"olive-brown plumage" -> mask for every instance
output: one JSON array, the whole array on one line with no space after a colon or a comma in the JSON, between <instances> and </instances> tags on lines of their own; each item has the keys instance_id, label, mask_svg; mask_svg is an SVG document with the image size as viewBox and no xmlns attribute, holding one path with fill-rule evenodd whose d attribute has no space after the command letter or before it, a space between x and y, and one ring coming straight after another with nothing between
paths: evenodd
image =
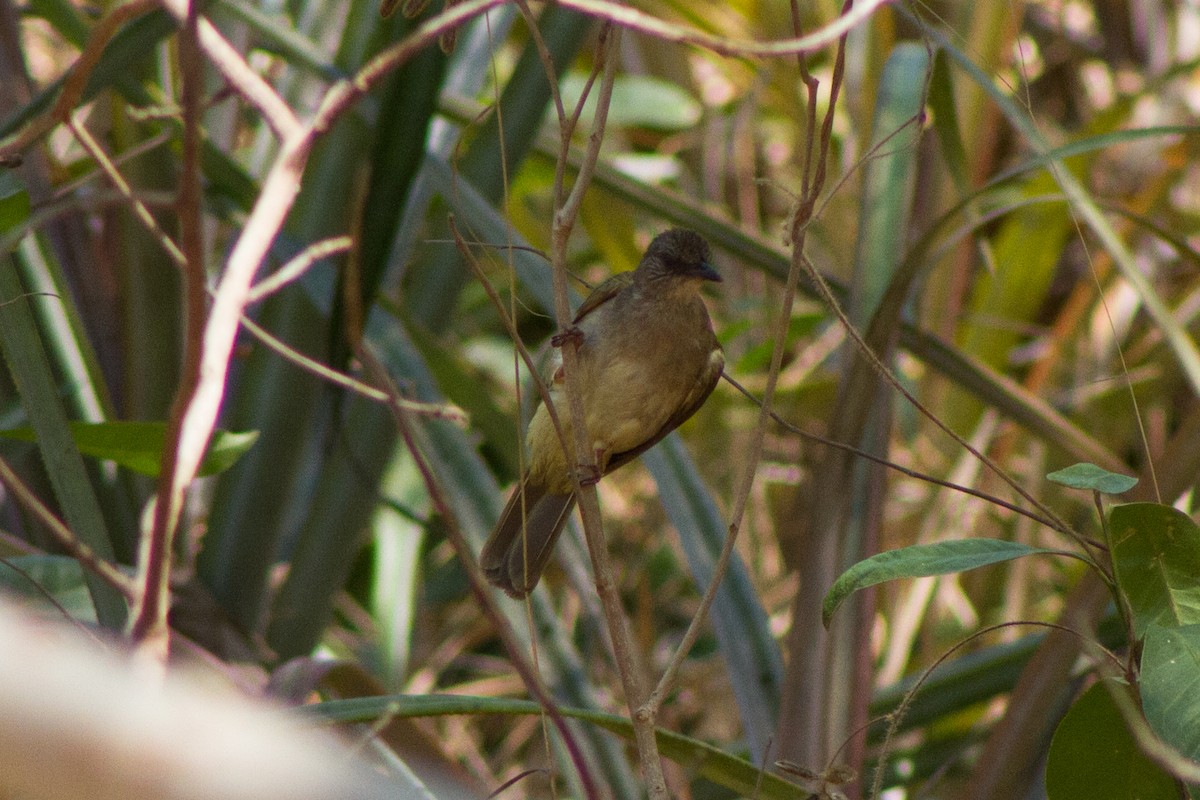
<instances>
[{"instance_id":1,"label":"olive-brown plumage","mask_svg":"<svg viewBox=\"0 0 1200 800\"><path fill-rule=\"evenodd\" d=\"M725 361L699 290L703 282L722 280L710 264L710 250L703 238L691 230L671 229L654 238L635 271L616 274L592 291L573 319L580 335L578 363L586 426L602 475L631 461L689 418L703 403L718 382ZM528 466L480 554L487 579L513 597L524 597L537 583L574 504L572 469L546 408L538 406L527 431ZM560 357L556 354L548 389L569 447L574 438L564 391Z\"/></svg>"}]
</instances>

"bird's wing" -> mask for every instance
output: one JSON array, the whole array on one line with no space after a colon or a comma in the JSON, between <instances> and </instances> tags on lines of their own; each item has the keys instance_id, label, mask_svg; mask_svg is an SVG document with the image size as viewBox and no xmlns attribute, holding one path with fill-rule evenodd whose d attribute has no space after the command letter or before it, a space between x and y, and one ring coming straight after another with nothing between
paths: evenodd
<instances>
[{"instance_id":1,"label":"bird's wing","mask_svg":"<svg viewBox=\"0 0 1200 800\"><path fill-rule=\"evenodd\" d=\"M574 321L577 324L587 315L606 302L610 300L621 291L633 283L633 271L626 271L611 276L596 287L588 296L575 314Z\"/></svg>"},{"instance_id":2,"label":"bird's wing","mask_svg":"<svg viewBox=\"0 0 1200 800\"><path fill-rule=\"evenodd\" d=\"M644 442L631 449L612 455L607 462L605 472L610 472L629 462L656 444L695 413L711 393L720 379L724 365L723 351L714 343L714 348L711 352L709 362L685 400L656 433Z\"/></svg>"}]
</instances>

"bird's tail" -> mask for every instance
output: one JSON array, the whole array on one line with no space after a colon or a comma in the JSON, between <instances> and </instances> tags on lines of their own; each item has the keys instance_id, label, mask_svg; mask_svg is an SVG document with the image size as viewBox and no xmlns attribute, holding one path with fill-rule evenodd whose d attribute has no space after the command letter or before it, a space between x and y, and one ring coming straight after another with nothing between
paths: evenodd
<instances>
[{"instance_id":1,"label":"bird's tail","mask_svg":"<svg viewBox=\"0 0 1200 800\"><path fill-rule=\"evenodd\" d=\"M550 558L554 546L575 504L574 494L547 494L544 486L534 485L526 474L510 497L495 528L485 543L480 556L481 565L489 581L512 597L519 599L525 597L536 585Z\"/></svg>"}]
</instances>

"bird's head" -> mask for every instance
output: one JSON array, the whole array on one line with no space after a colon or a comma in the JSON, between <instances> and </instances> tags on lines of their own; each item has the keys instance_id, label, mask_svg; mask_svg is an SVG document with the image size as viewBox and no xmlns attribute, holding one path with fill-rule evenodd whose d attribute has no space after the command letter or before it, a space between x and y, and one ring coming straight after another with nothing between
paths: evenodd
<instances>
[{"instance_id":1,"label":"bird's head","mask_svg":"<svg viewBox=\"0 0 1200 800\"><path fill-rule=\"evenodd\" d=\"M668 230L656 236L649 246L637 270L638 276L650 281L673 278L721 282L721 278L711 263L711 251L707 242L697 233L687 229L678 228Z\"/></svg>"}]
</instances>

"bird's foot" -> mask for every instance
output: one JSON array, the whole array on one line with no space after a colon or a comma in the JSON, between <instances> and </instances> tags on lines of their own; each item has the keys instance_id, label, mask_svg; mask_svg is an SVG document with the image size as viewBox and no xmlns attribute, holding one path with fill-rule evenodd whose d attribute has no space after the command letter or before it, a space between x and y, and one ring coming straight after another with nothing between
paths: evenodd
<instances>
[{"instance_id":1,"label":"bird's foot","mask_svg":"<svg viewBox=\"0 0 1200 800\"><path fill-rule=\"evenodd\" d=\"M550 340L551 345L556 348L560 348L569 342L574 344L577 348L584 342L584 335L581 329L575 325L571 325L559 333L552 336Z\"/></svg>"},{"instance_id":2,"label":"bird's foot","mask_svg":"<svg viewBox=\"0 0 1200 800\"><path fill-rule=\"evenodd\" d=\"M578 465L579 484L582 487L594 486L599 482L602 475L599 467L594 464L581 464Z\"/></svg>"}]
</instances>

